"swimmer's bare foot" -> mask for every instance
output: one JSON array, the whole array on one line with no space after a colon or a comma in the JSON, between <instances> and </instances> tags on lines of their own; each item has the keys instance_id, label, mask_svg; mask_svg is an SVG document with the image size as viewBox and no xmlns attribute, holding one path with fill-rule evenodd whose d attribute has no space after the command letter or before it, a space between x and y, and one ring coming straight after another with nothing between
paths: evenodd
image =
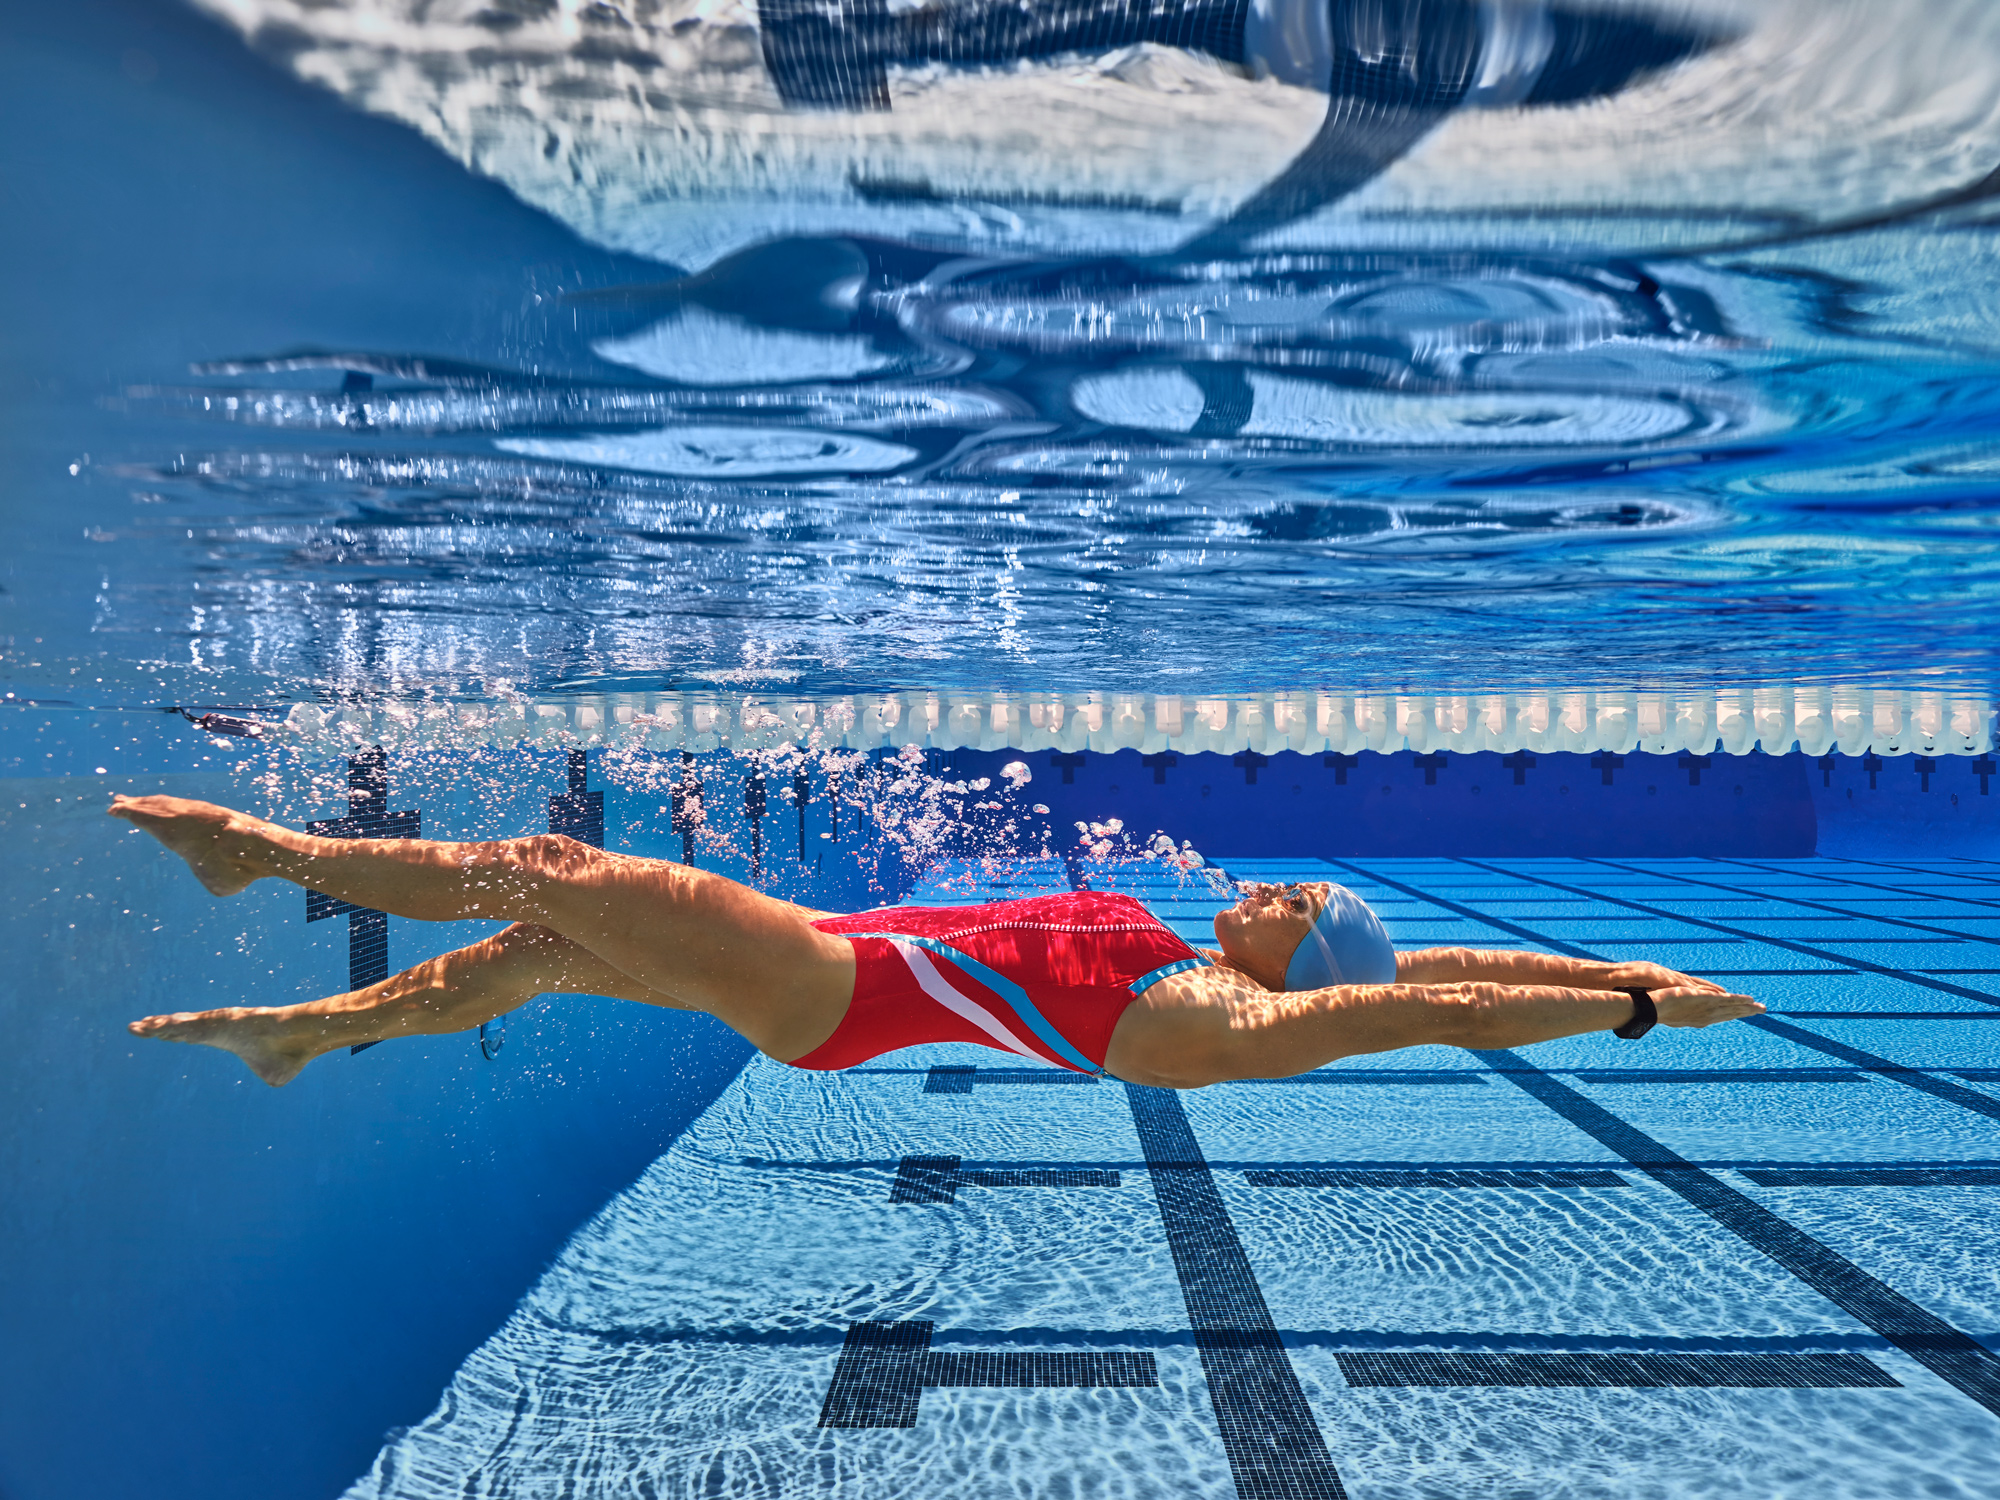
<instances>
[{"instance_id":1,"label":"swimmer's bare foot","mask_svg":"<svg viewBox=\"0 0 2000 1500\"><path fill-rule=\"evenodd\" d=\"M276 1087L287 1083L327 1047L311 1036L301 1036L298 1022L287 1018L282 1010L235 1007L223 1009L153 1016L129 1024L128 1029L135 1035L216 1047L236 1054L266 1083Z\"/></svg>"},{"instance_id":2,"label":"swimmer's bare foot","mask_svg":"<svg viewBox=\"0 0 2000 1500\"><path fill-rule=\"evenodd\" d=\"M184 859L205 888L219 897L236 894L262 873L247 856L255 841L248 827L256 821L218 805L161 795L136 797L114 796L109 815L127 820L147 832Z\"/></svg>"}]
</instances>

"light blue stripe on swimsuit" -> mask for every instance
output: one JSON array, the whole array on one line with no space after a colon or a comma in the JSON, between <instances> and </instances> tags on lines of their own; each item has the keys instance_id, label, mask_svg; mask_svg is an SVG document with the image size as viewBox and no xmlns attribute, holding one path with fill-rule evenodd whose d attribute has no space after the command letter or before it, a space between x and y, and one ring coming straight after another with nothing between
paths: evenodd
<instances>
[{"instance_id":1,"label":"light blue stripe on swimsuit","mask_svg":"<svg viewBox=\"0 0 2000 1500\"><path fill-rule=\"evenodd\" d=\"M1156 983L1171 976L1191 969L1209 966L1209 960L1196 956L1169 963L1143 975L1131 982L1130 988L1135 998Z\"/></svg>"},{"instance_id":2,"label":"light blue stripe on swimsuit","mask_svg":"<svg viewBox=\"0 0 2000 1500\"><path fill-rule=\"evenodd\" d=\"M1019 985L969 956L936 939L905 934L894 934L897 941L912 943L947 960L977 982L1003 997L1043 1042L1078 1070L1096 1076L1106 1076L1104 1068L1088 1059L1050 1024Z\"/></svg>"}]
</instances>

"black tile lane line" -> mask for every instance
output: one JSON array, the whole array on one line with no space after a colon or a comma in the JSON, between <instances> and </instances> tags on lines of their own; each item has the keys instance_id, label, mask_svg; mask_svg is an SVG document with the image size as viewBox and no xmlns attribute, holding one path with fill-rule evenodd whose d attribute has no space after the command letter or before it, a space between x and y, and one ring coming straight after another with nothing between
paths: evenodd
<instances>
[{"instance_id":1,"label":"black tile lane line","mask_svg":"<svg viewBox=\"0 0 2000 1500\"><path fill-rule=\"evenodd\" d=\"M1500 1049L1478 1053L1518 1087L1756 1249L1986 1409L2000 1416L2000 1358L1962 1331L1914 1303L1811 1236L1511 1051Z\"/></svg>"},{"instance_id":2,"label":"black tile lane line","mask_svg":"<svg viewBox=\"0 0 2000 1500\"><path fill-rule=\"evenodd\" d=\"M1900 888L1839 875L1790 869L1743 859L1720 858L1715 862L1777 875L1787 875L1804 880L1813 880L1825 884L1841 884L1887 893L1891 896L1911 901L1933 900L1987 907L2000 911L2000 901L1975 897L1937 895L1929 892L1913 893L1906 888Z\"/></svg>"},{"instance_id":3,"label":"black tile lane line","mask_svg":"<svg viewBox=\"0 0 2000 1500\"><path fill-rule=\"evenodd\" d=\"M1238 1494L1244 1500L1345 1500L1345 1492L1211 1172L1175 1091L1126 1083L1125 1088Z\"/></svg>"},{"instance_id":4,"label":"black tile lane line","mask_svg":"<svg viewBox=\"0 0 2000 1500\"><path fill-rule=\"evenodd\" d=\"M1851 1187L1864 1186L2000 1186L2000 1168L1979 1165L1910 1168L1883 1165L1862 1167L1741 1168L1744 1177L1763 1186Z\"/></svg>"},{"instance_id":5,"label":"black tile lane line","mask_svg":"<svg viewBox=\"0 0 2000 1500\"><path fill-rule=\"evenodd\" d=\"M1843 1059L1868 1072L1986 1116L2000 1120L2000 1099L1832 1040L1769 1015L1745 1017L1746 1023L1786 1038L1795 1044ZM2000 1007L2000 998L1924 980L1902 971L1851 960L1858 967L1981 1000L1986 1004ZM1604 961L1603 956L1575 944L1561 942L1512 923L1507 929L1525 938L1576 957ZM1557 884L1537 876L1512 876L1512 872L1470 860L1457 861L1523 881ZM1357 866L1335 861L1350 869L1386 884L1394 884ZM1798 947L1780 939L1752 938L1783 947ZM1411 894L1424 895L1416 886L1397 886ZM1558 886L1581 895L1592 894L1577 887ZM1622 898L1600 896L1595 899L1622 904ZM1447 905L1445 897L1429 897ZM1703 921L1695 918L1677 918L1683 921ZM1855 1013L1865 1019L1869 1013ZM2000 1015L1990 1010L1984 1015Z\"/></svg>"},{"instance_id":6,"label":"black tile lane line","mask_svg":"<svg viewBox=\"0 0 2000 1500\"><path fill-rule=\"evenodd\" d=\"M1600 1353L1338 1353L1335 1357L1350 1387L1439 1387L1794 1388L1897 1388L1901 1384L1863 1356L1850 1353L1781 1354L1604 1352Z\"/></svg>"},{"instance_id":7,"label":"black tile lane line","mask_svg":"<svg viewBox=\"0 0 2000 1500\"><path fill-rule=\"evenodd\" d=\"M1985 875L1976 870L1949 871L1882 861L1860 860L1841 857L1828 857L1843 865L1888 869L1919 875L1936 881L1971 882L1983 885L2000 885L2000 875ZM1964 861L1989 868L1991 863L1983 861Z\"/></svg>"},{"instance_id":8,"label":"black tile lane line","mask_svg":"<svg viewBox=\"0 0 2000 1500\"><path fill-rule=\"evenodd\" d=\"M1744 1018L1751 1024L1800 1045L1843 1059L1866 1071L1993 1119L2000 1119L2000 1099L1817 1034L1772 1016L1765 1015Z\"/></svg>"},{"instance_id":9,"label":"black tile lane line","mask_svg":"<svg viewBox=\"0 0 2000 1500\"><path fill-rule=\"evenodd\" d=\"M958 1156L905 1156L900 1161L889 1199L893 1203L953 1204L959 1187L1120 1187L1119 1171L1084 1167L1012 1167L997 1169L963 1168Z\"/></svg>"},{"instance_id":10,"label":"black tile lane line","mask_svg":"<svg viewBox=\"0 0 2000 1500\"><path fill-rule=\"evenodd\" d=\"M1555 1160L1518 1158L1451 1161L1371 1158L1274 1160L1268 1157L1252 1160L1208 1159L1210 1172L1250 1173L1274 1170L1353 1173L1386 1172L1424 1174L1544 1172L1566 1174L1601 1172L1612 1169L1604 1160ZM1771 1170L1959 1170L2000 1171L2000 1161L1985 1159L1892 1159L1791 1161L1769 1158L1698 1158L1692 1164L1710 1171ZM830 1174L885 1173L900 1168L895 1160L780 1160L768 1158L740 1158L735 1164L758 1170ZM1034 1162L1016 1160L976 1165L968 1170L1021 1171L1100 1171L1110 1174L1145 1171L1144 1160Z\"/></svg>"},{"instance_id":11,"label":"black tile lane line","mask_svg":"<svg viewBox=\"0 0 2000 1500\"><path fill-rule=\"evenodd\" d=\"M2000 938L1937 925L1903 917L1873 914L1799 897L1767 893L1760 893L1761 900L1805 907L1832 915L1834 920L1847 921L1861 920L1936 934L1957 940L2000 946ZM1733 887L1675 872L1656 872L1609 859L1590 858L1589 863L1631 874L1643 875L1652 883L1674 883L1724 891L1741 890L1741 886ZM1802 918L1772 918L1771 920L1806 920Z\"/></svg>"},{"instance_id":12,"label":"black tile lane line","mask_svg":"<svg viewBox=\"0 0 2000 1500\"><path fill-rule=\"evenodd\" d=\"M1543 885L1614 905L1666 917L1679 922L1816 958L1822 961L1888 977L1988 1006L2000 1007L1999 996L1845 954L1841 954L1788 939L1756 933L1707 918L1680 915L1654 905L1596 892L1540 876L1525 874L1472 859L1461 859L1456 862L1524 883ZM1597 957L1570 949L1578 956Z\"/></svg>"},{"instance_id":13,"label":"black tile lane line","mask_svg":"<svg viewBox=\"0 0 2000 1500\"><path fill-rule=\"evenodd\" d=\"M948 1387L1025 1388L1129 1388L1158 1386L1156 1358L1151 1352L939 1352L929 1350L935 1324L924 1319L904 1322L866 1321L850 1325L817 1424L822 1428L911 1428L917 1424L923 1390Z\"/></svg>"},{"instance_id":14,"label":"black tile lane line","mask_svg":"<svg viewBox=\"0 0 2000 1500\"><path fill-rule=\"evenodd\" d=\"M1407 1188L1428 1189L1463 1188L1535 1188L1564 1190L1629 1187L1625 1178L1609 1170L1458 1169L1442 1168L1417 1170L1373 1169L1312 1169L1268 1168L1247 1170L1242 1174L1247 1185L1265 1187L1327 1187L1357 1189Z\"/></svg>"},{"instance_id":15,"label":"black tile lane line","mask_svg":"<svg viewBox=\"0 0 2000 1500\"><path fill-rule=\"evenodd\" d=\"M982 1068L971 1065L937 1065L927 1070L923 1092L930 1094L971 1094L976 1085L1003 1085L1041 1087L1083 1085L1097 1085L1098 1079L1091 1075L1051 1066L1040 1068Z\"/></svg>"},{"instance_id":16,"label":"black tile lane line","mask_svg":"<svg viewBox=\"0 0 2000 1500\"><path fill-rule=\"evenodd\" d=\"M1872 1011L1850 1010L1787 1010L1781 1014L1790 1019L1883 1021L1927 1021L1972 1022L2000 1021L2000 1011Z\"/></svg>"}]
</instances>

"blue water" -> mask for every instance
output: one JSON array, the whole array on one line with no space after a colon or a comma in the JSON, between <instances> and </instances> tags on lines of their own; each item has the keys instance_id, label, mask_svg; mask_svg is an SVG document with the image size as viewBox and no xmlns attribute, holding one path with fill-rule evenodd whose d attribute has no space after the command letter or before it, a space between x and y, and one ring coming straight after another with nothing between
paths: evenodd
<instances>
[{"instance_id":1,"label":"blue water","mask_svg":"<svg viewBox=\"0 0 2000 1500\"><path fill-rule=\"evenodd\" d=\"M1993 771L2000 13L1984 0L1467 0L999 6L532 0L0 2L0 825L12 854L0 878L0 1494L11 1500L351 1497L1262 1496L1999 1496L2000 1301L1991 1206L2000 1176L2000 799ZM100 814L107 792L171 791L298 823L343 816L379 745L391 801L437 838L565 829L598 791L607 848L699 865L828 910L1095 886L1131 890L1198 942L1229 879L1341 879L1374 902L1394 938L1656 959L1757 994L1768 1022L1476 1054L1431 1047L1180 1095L1022 1068L970 1047L913 1048L837 1076L784 1069L705 1016L546 996L488 1029L327 1058L273 1092L221 1053L135 1042L122 1023L146 1013L299 999L359 984L349 920L314 922L292 888L212 902L169 855ZM404 966L489 930L390 920L386 965Z\"/></svg>"}]
</instances>

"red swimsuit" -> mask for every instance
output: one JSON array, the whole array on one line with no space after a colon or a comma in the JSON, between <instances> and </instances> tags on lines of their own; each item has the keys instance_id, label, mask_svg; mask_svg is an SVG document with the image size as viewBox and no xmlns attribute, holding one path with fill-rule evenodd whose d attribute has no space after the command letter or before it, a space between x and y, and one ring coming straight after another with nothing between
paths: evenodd
<instances>
[{"instance_id":1,"label":"red swimsuit","mask_svg":"<svg viewBox=\"0 0 2000 1500\"><path fill-rule=\"evenodd\" d=\"M1121 1014L1140 992L1160 979L1207 962L1131 896L1081 891L970 907L897 907L822 919L812 924L822 931L850 936L858 965L851 1006L830 1039L791 1065L811 1069L844 1069L903 1046L952 1041L985 1045L1074 1070L1102 1075L1106 1048Z\"/></svg>"}]
</instances>

